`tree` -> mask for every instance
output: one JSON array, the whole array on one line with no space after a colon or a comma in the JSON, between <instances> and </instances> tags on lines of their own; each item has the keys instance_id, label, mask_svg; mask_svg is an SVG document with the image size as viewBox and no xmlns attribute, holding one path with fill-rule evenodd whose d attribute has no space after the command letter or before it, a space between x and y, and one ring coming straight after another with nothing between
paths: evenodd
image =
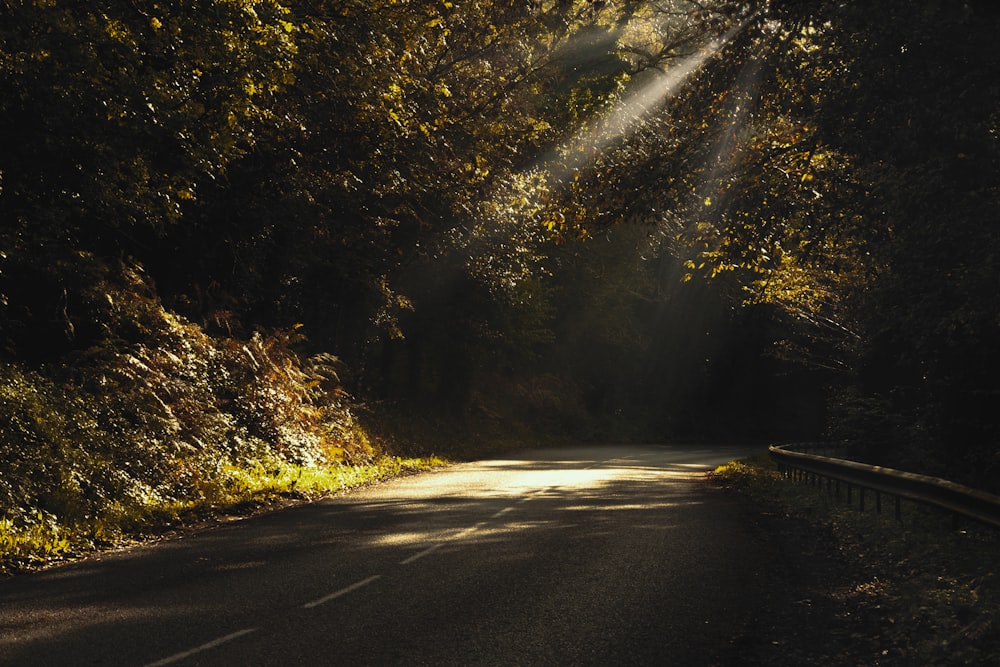
<instances>
[{"instance_id":1,"label":"tree","mask_svg":"<svg viewBox=\"0 0 1000 667\"><path fill-rule=\"evenodd\" d=\"M273 114L291 120L227 169L227 176L188 209L189 226L174 228L166 242L175 248L153 271L177 295L176 306L209 322L224 309L251 312L253 321L286 324L303 321L314 345L333 348L351 360L366 383L381 384L379 355L404 335L427 340L430 330L475 328L494 298L510 303L505 294L538 274L549 237L536 218L545 184L527 168L548 143L565 132L558 125L579 90L597 85L567 63L575 43L605 19L587 3L522 4L326 2L296 9L292 16L297 53L293 84L276 101ZM452 349L451 336L433 335L442 353ZM190 262L174 264L172 257L195 257L194 271ZM479 305L470 310L467 298L475 293ZM606 68L613 55L596 59ZM211 284L215 297L202 299Z\"/></svg>"},{"instance_id":2,"label":"tree","mask_svg":"<svg viewBox=\"0 0 1000 667\"><path fill-rule=\"evenodd\" d=\"M53 344L61 335L43 335L56 326L73 335L75 276L92 257L149 253L157 232L182 221L184 210L206 184L223 176L228 165L253 147L262 128L274 122L270 102L289 80L294 52L288 8L270 0L240 2L176 0L145 9L130 2L107 0L86 5L58 0L34 0L0 5L0 84L5 92L0 104L0 137L5 149L0 157L0 254L5 338L20 351L45 354L38 343Z\"/></svg>"},{"instance_id":3,"label":"tree","mask_svg":"<svg viewBox=\"0 0 1000 667\"><path fill-rule=\"evenodd\" d=\"M995 290L987 287L996 267L996 235L989 220L997 198L997 60L989 39L998 14L986 4L890 3L874 8L828 2L772 2L700 69L687 91L672 97L635 134L574 179L571 189L580 225L600 226L625 221L646 221L669 231L690 274L726 279L743 301L773 306L788 332L776 341L780 353L817 370L817 381L833 383L831 423L834 435L864 439L863 455L881 460L902 460L931 469L957 459L975 460L981 471L995 465L993 378L997 364L994 341Z\"/></svg>"}]
</instances>

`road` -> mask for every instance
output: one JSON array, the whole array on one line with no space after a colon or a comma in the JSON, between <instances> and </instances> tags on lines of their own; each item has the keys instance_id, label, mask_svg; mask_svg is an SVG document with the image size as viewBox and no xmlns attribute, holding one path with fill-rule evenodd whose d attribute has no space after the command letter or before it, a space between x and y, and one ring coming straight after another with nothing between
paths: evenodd
<instances>
[{"instance_id":1,"label":"road","mask_svg":"<svg viewBox=\"0 0 1000 667\"><path fill-rule=\"evenodd\" d=\"M704 481L704 470L748 452L747 448L626 445L539 450L441 469L326 500L227 523L183 537L0 582L0 665L710 665L731 662L731 642L758 607L767 552L733 499Z\"/></svg>"}]
</instances>

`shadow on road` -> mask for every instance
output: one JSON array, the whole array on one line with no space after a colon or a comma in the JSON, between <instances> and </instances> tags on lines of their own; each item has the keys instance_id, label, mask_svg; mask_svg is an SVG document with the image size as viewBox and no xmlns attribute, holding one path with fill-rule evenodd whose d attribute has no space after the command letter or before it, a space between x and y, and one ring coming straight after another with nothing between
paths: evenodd
<instances>
[{"instance_id":1,"label":"shadow on road","mask_svg":"<svg viewBox=\"0 0 1000 667\"><path fill-rule=\"evenodd\" d=\"M576 624L619 625L618 633L603 629L608 651L627 634L636 648L630 622L609 619L592 597L564 593L566 587L588 587L600 601L626 589L656 614L641 612L644 620L663 612L657 599L689 574L676 574L659 583L658 569L699 568L695 596L719 595L744 585L726 550L727 533L739 523L730 506L699 482L708 467L704 450L633 447L539 451L526 456L478 462L388 483L372 489L218 526L190 536L0 582L0 664L145 664L248 627L260 634L280 626L293 633L307 627L302 605L373 574L384 578L363 594L355 593L328 606L350 604L338 626L356 643L357 659L363 659L372 642L402 643L449 663L475 648L454 639L491 628L510 640L526 631L512 616L550 615L554 605L575 610ZM445 595L416 586L411 593L387 597L376 588L393 577L409 580L423 576L434 582L452 581ZM572 639L553 633L531 639L532 655L572 648ZM352 656L351 641L337 642L338 655ZM537 602L522 602L525 589L542 593ZM484 582L489 582L490 608L482 608ZM374 629L365 626L368 617L380 619ZM459 622L469 625L466 632L455 633Z\"/></svg>"}]
</instances>

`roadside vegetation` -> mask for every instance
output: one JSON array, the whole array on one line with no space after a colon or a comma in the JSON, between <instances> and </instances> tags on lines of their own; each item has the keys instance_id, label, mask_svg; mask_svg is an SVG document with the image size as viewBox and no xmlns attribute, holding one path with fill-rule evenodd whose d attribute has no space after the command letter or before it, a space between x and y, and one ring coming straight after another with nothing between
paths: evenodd
<instances>
[{"instance_id":1,"label":"roadside vegetation","mask_svg":"<svg viewBox=\"0 0 1000 667\"><path fill-rule=\"evenodd\" d=\"M996 555L1000 549L1000 531L971 523L954 527L951 515L904 501L901 522L895 519L891 510L879 515L870 508L865 514L828 495L824 489L783 479L769 457L734 461L715 470L712 478L750 503L754 516L779 553L773 586L777 593L757 630L768 640L747 646L747 664L804 664L817 661L826 664L889 665L995 665L1000 659L1000 586Z\"/></svg>"},{"instance_id":2,"label":"roadside vegetation","mask_svg":"<svg viewBox=\"0 0 1000 667\"><path fill-rule=\"evenodd\" d=\"M369 464L342 464L318 467L292 464L276 460L270 462L270 468L259 462L256 469L225 466L215 481L198 487L195 492L182 498L155 500L129 505L118 502L114 508L94 508L95 515L78 518L41 511L35 516L22 517L18 522L6 517L0 519L0 576L27 571L95 554L100 551L138 543L228 518L276 508L291 502L310 501L388 479L445 465L446 461L437 457L407 458L383 455L373 458Z\"/></svg>"}]
</instances>

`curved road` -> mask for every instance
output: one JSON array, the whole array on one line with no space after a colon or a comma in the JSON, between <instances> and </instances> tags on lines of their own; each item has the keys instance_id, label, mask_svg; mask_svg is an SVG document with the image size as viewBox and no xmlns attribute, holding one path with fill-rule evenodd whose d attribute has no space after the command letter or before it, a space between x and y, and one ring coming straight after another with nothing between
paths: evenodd
<instances>
[{"instance_id":1,"label":"curved road","mask_svg":"<svg viewBox=\"0 0 1000 667\"><path fill-rule=\"evenodd\" d=\"M712 665L733 662L731 643L754 613L762 591L766 551L734 501L704 481L704 470L755 450L736 447L652 446L625 445L530 451L388 482L376 487L215 527L192 535L0 582L0 665Z\"/></svg>"}]
</instances>

